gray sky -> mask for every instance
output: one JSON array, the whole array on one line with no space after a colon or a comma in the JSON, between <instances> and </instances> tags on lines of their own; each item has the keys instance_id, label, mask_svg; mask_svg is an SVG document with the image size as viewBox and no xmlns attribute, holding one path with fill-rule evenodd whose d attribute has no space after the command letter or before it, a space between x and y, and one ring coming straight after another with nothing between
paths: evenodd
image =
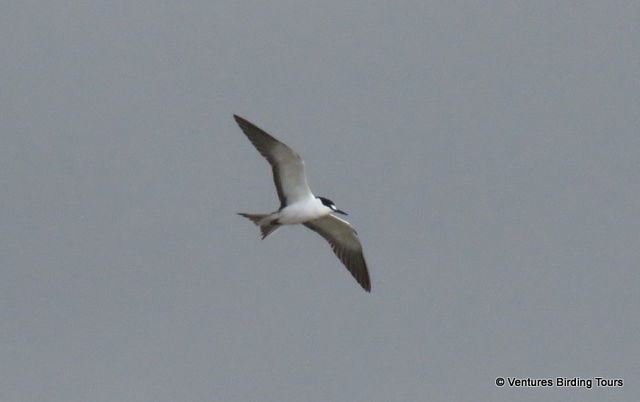
<instances>
[{"instance_id":1,"label":"gray sky","mask_svg":"<svg viewBox=\"0 0 640 402\"><path fill-rule=\"evenodd\" d=\"M633 400L640 392L640 273L639 171L640 167L640 4L636 2L389 2L207 1L3 2L1 20L0 155L0 399L8 401L440 401ZM298 150L306 160L311 189L334 200L359 231L370 267L373 293L364 293L320 238L304 228L285 228L261 242L256 228L235 212L270 212L278 206L269 168L232 120L233 112L246 117ZM500 388L493 383L498 376L541 378L623 378L625 386L616 389Z\"/></svg>"}]
</instances>

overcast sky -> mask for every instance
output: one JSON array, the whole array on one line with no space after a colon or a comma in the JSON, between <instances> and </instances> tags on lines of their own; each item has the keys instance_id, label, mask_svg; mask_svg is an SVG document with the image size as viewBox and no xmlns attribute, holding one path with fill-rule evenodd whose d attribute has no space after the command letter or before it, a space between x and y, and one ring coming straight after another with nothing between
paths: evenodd
<instances>
[{"instance_id":1,"label":"overcast sky","mask_svg":"<svg viewBox=\"0 0 640 402\"><path fill-rule=\"evenodd\" d=\"M634 400L640 392L640 179L640 2L546 1L441 2L341 1L72 1L2 1L0 62L0 401L445 401ZM271 212L279 206L268 166L231 119L234 112L252 121L297 150L305 159L312 191L335 201L359 232L371 272L372 294L364 293L320 237L302 227L286 227L261 242L257 228L235 212ZM497 388L495 377L552 378L622 378L622 388Z\"/></svg>"}]
</instances>

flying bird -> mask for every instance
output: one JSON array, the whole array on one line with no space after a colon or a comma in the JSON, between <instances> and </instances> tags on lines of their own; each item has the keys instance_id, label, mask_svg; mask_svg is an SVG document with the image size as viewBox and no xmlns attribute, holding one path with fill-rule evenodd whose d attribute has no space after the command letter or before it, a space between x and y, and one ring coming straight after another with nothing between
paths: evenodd
<instances>
[{"instance_id":1,"label":"flying bird","mask_svg":"<svg viewBox=\"0 0 640 402\"><path fill-rule=\"evenodd\" d=\"M277 211L267 214L237 213L259 226L263 239L283 225L301 224L314 231L327 240L333 251L360 285L369 293L371 289L369 274L361 245L357 233L350 223L332 214L336 213L347 215L347 213L337 208L334 202L325 197L315 196L311 191L307 182L304 160L292 149L255 125L241 117L234 115L236 121L244 133L262 156L266 158L271 166L276 189L280 202L280 207Z\"/></svg>"}]
</instances>

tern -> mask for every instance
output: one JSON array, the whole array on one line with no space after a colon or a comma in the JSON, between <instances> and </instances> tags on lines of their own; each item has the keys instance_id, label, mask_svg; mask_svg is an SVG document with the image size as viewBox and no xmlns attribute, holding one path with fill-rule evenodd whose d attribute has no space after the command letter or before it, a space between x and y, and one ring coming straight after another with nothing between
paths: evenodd
<instances>
[{"instance_id":1,"label":"tern","mask_svg":"<svg viewBox=\"0 0 640 402\"><path fill-rule=\"evenodd\" d=\"M266 158L271 166L276 189L281 204L277 211L267 214L237 213L249 219L260 228L263 239L283 225L292 225L301 224L314 231L327 240L333 251L360 285L369 293L371 289L370 279L361 243L355 230L350 223L331 214L336 213L347 215L347 213L337 208L335 204L327 198L314 195L310 190L305 173L305 164L301 157L292 149L255 125L241 117L234 115L236 121L244 133L262 156Z\"/></svg>"}]
</instances>

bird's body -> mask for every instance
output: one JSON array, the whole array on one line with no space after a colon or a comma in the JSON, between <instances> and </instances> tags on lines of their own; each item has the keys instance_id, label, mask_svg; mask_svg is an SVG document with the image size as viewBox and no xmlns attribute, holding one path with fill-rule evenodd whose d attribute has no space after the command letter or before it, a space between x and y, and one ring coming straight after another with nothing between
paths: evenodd
<instances>
[{"instance_id":1,"label":"bird's body","mask_svg":"<svg viewBox=\"0 0 640 402\"><path fill-rule=\"evenodd\" d=\"M322 203L319 199L313 196L286 206L282 209L274 213L278 223L284 225L289 225L300 224L329 215L333 210Z\"/></svg>"},{"instance_id":2,"label":"bird's body","mask_svg":"<svg viewBox=\"0 0 640 402\"><path fill-rule=\"evenodd\" d=\"M362 252L362 247L355 231L349 223L331 214L333 212L340 213L346 215L346 213L336 208L335 204L327 198L315 196L311 191L307 182L302 158L293 150L256 126L241 117L234 115L235 119L245 134L257 149L268 161L272 165L273 176L281 206L277 211L269 214L259 214L239 213L260 227L263 239L282 225L302 224L318 233L328 241L334 252L364 289L369 292L371 287L367 266Z\"/></svg>"}]
</instances>

